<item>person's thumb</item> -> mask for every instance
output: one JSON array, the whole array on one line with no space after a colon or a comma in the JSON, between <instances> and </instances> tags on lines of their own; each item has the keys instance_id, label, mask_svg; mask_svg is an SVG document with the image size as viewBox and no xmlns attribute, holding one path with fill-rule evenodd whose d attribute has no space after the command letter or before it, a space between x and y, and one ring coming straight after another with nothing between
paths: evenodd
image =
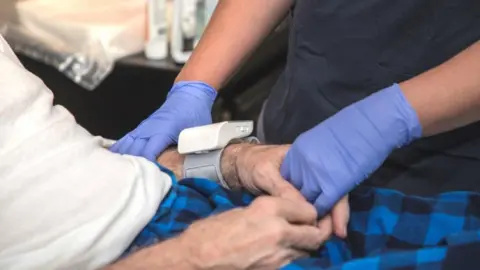
<instances>
[{"instance_id":1,"label":"person's thumb","mask_svg":"<svg viewBox=\"0 0 480 270\"><path fill-rule=\"evenodd\" d=\"M341 238L343 238L347 237L347 225L349 220L350 214L350 210L349 206L348 195L336 203L331 212L331 216L332 216L334 231L337 236Z\"/></svg>"}]
</instances>

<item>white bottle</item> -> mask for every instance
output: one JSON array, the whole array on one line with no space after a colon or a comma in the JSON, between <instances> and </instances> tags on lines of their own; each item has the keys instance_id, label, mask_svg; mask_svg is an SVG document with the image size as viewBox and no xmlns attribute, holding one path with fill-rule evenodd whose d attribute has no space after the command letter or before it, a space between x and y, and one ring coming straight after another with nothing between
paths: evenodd
<instances>
[{"instance_id":1,"label":"white bottle","mask_svg":"<svg viewBox=\"0 0 480 270\"><path fill-rule=\"evenodd\" d=\"M195 42L195 46L197 45L204 32L206 27L207 26L218 3L218 0L198 0L197 5L196 17L197 19Z\"/></svg>"},{"instance_id":2,"label":"white bottle","mask_svg":"<svg viewBox=\"0 0 480 270\"><path fill-rule=\"evenodd\" d=\"M155 60L159 60L167 58L168 54L168 24L166 16L166 0L148 0L147 5L147 33L145 49L145 56L149 59Z\"/></svg>"},{"instance_id":3,"label":"white bottle","mask_svg":"<svg viewBox=\"0 0 480 270\"><path fill-rule=\"evenodd\" d=\"M174 12L172 26L171 48L170 51L172 55L173 60L177 63L182 64L186 62L189 58L192 52L193 48L186 45L191 41L193 42L195 38L196 22L196 0L176 0L174 3Z\"/></svg>"},{"instance_id":4,"label":"white bottle","mask_svg":"<svg viewBox=\"0 0 480 270\"><path fill-rule=\"evenodd\" d=\"M174 61L178 63L185 63L189 58L193 50L196 46L206 27L219 0L175 0L174 13L172 25L171 53Z\"/></svg>"}]
</instances>

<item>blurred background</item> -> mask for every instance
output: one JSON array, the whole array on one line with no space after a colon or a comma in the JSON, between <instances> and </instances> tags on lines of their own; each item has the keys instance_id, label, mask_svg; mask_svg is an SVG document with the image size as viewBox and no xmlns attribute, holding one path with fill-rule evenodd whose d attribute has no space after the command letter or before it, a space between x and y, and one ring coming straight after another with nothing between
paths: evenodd
<instances>
[{"instance_id":1,"label":"blurred background","mask_svg":"<svg viewBox=\"0 0 480 270\"><path fill-rule=\"evenodd\" d=\"M0 32L15 51L26 68L41 78L55 94L55 103L64 105L74 114L78 122L93 134L113 139L118 139L135 127L162 104L176 76L200 37L216 5L216 0L101 0L0 0ZM264 100L284 67L287 49L288 23L284 22L271 34L237 73L221 91L213 110L214 121L235 120L256 120Z\"/></svg>"}]
</instances>

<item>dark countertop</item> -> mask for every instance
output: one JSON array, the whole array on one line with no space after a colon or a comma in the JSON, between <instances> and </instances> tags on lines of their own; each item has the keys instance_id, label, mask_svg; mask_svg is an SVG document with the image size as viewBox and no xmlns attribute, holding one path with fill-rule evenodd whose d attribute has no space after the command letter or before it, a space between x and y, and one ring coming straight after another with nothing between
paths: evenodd
<instances>
[{"instance_id":1,"label":"dark countertop","mask_svg":"<svg viewBox=\"0 0 480 270\"><path fill-rule=\"evenodd\" d=\"M150 60L145 58L143 54L137 54L135 55L129 56L122 59L119 62L120 65L124 65L134 67L146 68L176 72L180 72L182 65L175 64L172 60L168 59L164 60Z\"/></svg>"},{"instance_id":2,"label":"dark countertop","mask_svg":"<svg viewBox=\"0 0 480 270\"><path fill-rule=\"evenodd\" d=\"M54 68L24 56L18 55L26 68L41 78L54 94L56 104L64 105L76 118L79 123L93 134L116 139L135 127L146 117L162 104L180 68L174 64L161 61L154 63L145 59L142 55L130 56L118 62L109 76L93 91L88 91L73 82Z\"/></svg>"}]
</instances>

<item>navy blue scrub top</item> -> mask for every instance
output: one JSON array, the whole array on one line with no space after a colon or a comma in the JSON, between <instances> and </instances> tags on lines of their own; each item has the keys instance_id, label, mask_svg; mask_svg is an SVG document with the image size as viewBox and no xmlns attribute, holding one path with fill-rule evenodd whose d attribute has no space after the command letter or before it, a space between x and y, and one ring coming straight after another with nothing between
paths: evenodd
<instances>
[{"instance_id":1,"label":"navy blue scrub top","mask_svg":"<svg viewBox=\"0 0 480 270\"><path fill-rule=\"evenodd\" d=\"M298 135L316 125L348 105L392 84L404 81L444 62L480 39L480 0L297 0L291 14L291 25L287 63L285 70L272 90L264 109L264 129L266 142L275 144L292 143ZM457 190L469 190L480 191L480 124L477 123L451 132L420 140L407 147L394 152L377 172L369 179L369 184L393 188L410 194L429 195L444 191Z\"/></svg>"}]
</instances>

